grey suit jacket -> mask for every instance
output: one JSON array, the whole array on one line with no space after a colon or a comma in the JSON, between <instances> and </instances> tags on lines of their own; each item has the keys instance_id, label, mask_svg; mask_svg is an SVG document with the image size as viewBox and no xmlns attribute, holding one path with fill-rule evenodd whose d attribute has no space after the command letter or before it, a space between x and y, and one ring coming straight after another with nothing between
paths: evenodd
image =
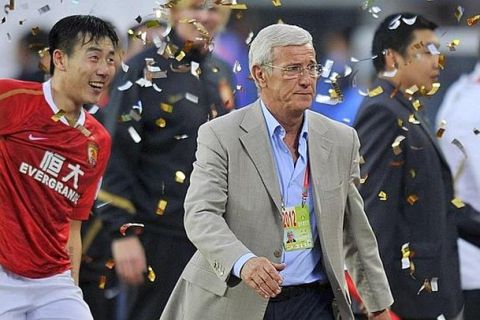
<instances>
[{"instance_id":1,"label":"grey suit jacket","mask_svg":"<svg viewBox=\"0 0 480 320\"><path fill-rule=\"evenodd\" d=\"M281 197L270 143L260 101L204 124L199 130L197 156L185 204L185 226L188 236L198 249L186 267L173 292L161 319L222 319L263 319L268 302L233 275L231 271L236 260L250 251L278 263L281 257L283 233L281 218ZM353 319L344 276L345 263L357 284L367 307L371 311L381 310L391 305L393 301L379 255L375 238L363 210L363 202L354 183L359 179L358 149L359 145L357 135L353 129L312 112L308 115L308 146L315 211L326 273L337 301L342 319Z\"/></svg>"}]
</instances>

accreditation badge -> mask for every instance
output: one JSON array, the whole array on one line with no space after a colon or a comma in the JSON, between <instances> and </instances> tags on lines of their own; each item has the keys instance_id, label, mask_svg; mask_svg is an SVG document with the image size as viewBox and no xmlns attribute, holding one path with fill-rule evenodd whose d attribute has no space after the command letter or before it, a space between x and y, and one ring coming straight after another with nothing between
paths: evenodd
<instances>
[{"instance_id":1,"label":"accreditation badge","mask_svg":"<svg viewBox=\"0 0 480 320\"><path fill-rule=\"evenodd\" d=\"M282 219L284 231L284 247L285 251L290 251L314 248L310 219L310 213L308 205L298 205L298 206L286 208L282 210Z\"/></svg>"}]
</instances>

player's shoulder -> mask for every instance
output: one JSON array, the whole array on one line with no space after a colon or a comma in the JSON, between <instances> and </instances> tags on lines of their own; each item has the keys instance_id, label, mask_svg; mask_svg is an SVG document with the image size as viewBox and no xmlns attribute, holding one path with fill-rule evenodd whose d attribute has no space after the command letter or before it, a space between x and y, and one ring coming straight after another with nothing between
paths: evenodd
<instances>
[{"instance_id":1,"label":"player's shoulder","mask_svg":"<svg viewBox=\"0 0 480 320\"><path fill-rule=\"evenodd\" d=\"M96 138L96 139L99 143L103 143L110 144L111 138L109 133L105 127L93 116L89 113L85 111L86 118L85 119L87 126L88 129L95 132Z\"/></svg>"},{"instance_id":2,"label":"player's shoulder","mask_svg":"<svg viewBox=\"0 0 480 320\"><path fill-rule=\"evenodd\" d=\"M0 79L0 100L8 98L14 96L22 95L26 96L39 95L43 95L42 84L37 82L25 81L18 80L12 79Z\"/></svg>"}]
</instances>

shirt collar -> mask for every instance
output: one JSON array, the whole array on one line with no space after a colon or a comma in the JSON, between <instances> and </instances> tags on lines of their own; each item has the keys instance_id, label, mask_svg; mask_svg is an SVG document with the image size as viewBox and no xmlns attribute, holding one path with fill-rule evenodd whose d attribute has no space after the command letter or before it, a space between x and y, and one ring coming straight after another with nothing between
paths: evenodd
<instances>
[{"instance_id":1,"label":"shirt collar","mask_svg":"<svg viewBox=\"0 0 480 320\"><path fill-rule=\"evenodd\" d=\"M51 80L50 79L45 82L42 85L44 96L53 113L54 114L55 114L60 110L56 105L53 99L52 92L51 84ZM83 110L83 106L80 111L80 115L77 121L73 127L77 127L78 125L82 125L82 127L85 123L85 117L86 119L84 108ZM62 116L60 119L61 122L69 126L70 126L65 116Z\"/></svg>"},{"instance_id":2,"label":"shirt collar","mask_svg":"<svg viewBox=\"0 0 480 320\"><path fill-rule=\"evenodd\" d=\"M281 130L285 131L283 127L281 125L275 118L268 109L264 103L263 100L260 99L262 111L266 122L268 132L270 137L274 137L274 135L279 133L278 132ZM306 139L307 139L308 135L308 112L304 112L304 118L302 126L301 133L300 137ZM281 129L276 129L279 128Z\"/></svg>"}]
</instances>

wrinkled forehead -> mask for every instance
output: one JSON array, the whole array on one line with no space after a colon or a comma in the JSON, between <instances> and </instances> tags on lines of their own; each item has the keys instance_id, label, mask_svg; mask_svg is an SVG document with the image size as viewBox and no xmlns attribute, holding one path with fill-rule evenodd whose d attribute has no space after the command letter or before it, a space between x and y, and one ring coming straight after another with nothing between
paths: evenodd
<instances>
[{"instance_id":1,"label":"wrinkled forehead","mask_svg":"<svg viewBox=\"0 0 480 320\"><path fill-rule=\"evenodd\" d=\"M314 47L309 43L302 45L297 45L277 46L272 49L273 54L272 55L273 61L284 60L282 59L290 58L303 59L308 58L311 60L315 60L316 53Z\"/></svg>"}]
</instances>

